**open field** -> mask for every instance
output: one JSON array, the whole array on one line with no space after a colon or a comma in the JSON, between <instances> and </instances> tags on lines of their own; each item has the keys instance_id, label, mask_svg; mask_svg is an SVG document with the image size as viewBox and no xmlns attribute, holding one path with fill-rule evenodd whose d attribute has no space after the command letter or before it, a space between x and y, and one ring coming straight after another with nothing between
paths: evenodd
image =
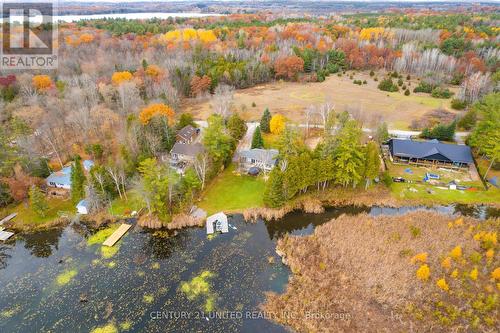
<instances>
[{"instance_id":1,"label":"open field","mask_svg":"<svg viewBox=\"0 0 500 333\"><path fill-rule=\"evenodd\" d=\"M450 99L436 99L427 94L420 93L416 94L412 92L410 96L404 96L402 92L389 93L378 90L377 86L383 75L378 74L379 82L375 82L367 73L357 73L353 79L366 80L368 84L359 86L353 83L347 74L342 76L332 75L323 82L319 83L275 82L237 91L234 96L234 107L246 121L252 121L259 120L263 111L267 106L272 113L281 113L293 121L299 123L303 122L303 113L305 108L312 104L319 104L328 100L333 102L337 111L352 110L359 110L366 114L367 119L378 116L387 121L391 129L407 129L412 120L420 117L429 111L442 107L455 113L450 107ZM194 100L189 100L185 104L183 109L200 119L205 119L212 113L210 101L198 102ZM413 80L409 89L412 90L419 83ZM252 107L253 102L256 106ZM405 80L405 84L409 83Z\"/></svg>"},{"instance_id":2,"label":"open field","mask_svg":"<svg viewBox=\"0 0 500 333\"><path fill-rule=\"evenodd\" d=\"M220 211L231 212L229 211L242 210L248 208L259 207L263 207L263 193L265 184L262 177L252 177L247 175L236 173L234 164L213 180L205 190L202 196L202 201L197 205L202 209L206 210L209 215Z\"/></svg>"}]
</instances>

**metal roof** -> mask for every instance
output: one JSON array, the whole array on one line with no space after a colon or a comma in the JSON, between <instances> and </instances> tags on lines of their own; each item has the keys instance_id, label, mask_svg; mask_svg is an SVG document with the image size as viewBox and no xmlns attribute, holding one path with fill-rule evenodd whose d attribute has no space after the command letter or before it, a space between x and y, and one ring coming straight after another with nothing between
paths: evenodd
<instances>
[{"instance_id":1,"label":"metal roof","mask_svg":"<svg viewBox=\"0 0 500 333\"><path fill-rule=\"evenodd\" d=\"M49 175L49 176L46 180L47 182L52 183L71 186L71 166L67 166L62 169Z\"/></svg>"},{"instance_id":2,"label":"metal roof","mask_svg":"<svg viewBox=\"0 0 500 333\"><path fill-rule=\"evenodd\" d=\"M389 144L390 146L391 152L394 156L414 158L436 160L448 160L452 162L457 162L470 164L473 163L472 153L470 147L464 145L448 144L442 143L436 140L426 141L417 141L398 139L392 139ZM437 155L440 155L444 158L441 158Z\"/></svg>"}]
</instances>

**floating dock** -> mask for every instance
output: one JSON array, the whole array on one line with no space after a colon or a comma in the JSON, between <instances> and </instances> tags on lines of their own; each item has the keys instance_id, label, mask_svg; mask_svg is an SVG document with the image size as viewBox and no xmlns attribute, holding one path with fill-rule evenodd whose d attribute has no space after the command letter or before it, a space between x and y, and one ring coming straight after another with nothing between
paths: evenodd
<instances>
[{"instance_id":1,"label":"floating dock","mask_svg":"<svg viewBox=\"0 0 500 333\"><path fill-rule=\"evenodd\" d=\"M0 232L0 241L5 241L10 238L10 237L14 235L14 233L13 232L1 231Z\"/></svg>"},{"instance_id":2,"label":"floating dock","mask_svg":"<svg viewBox=\"0 0 500 333\"><path fill-rule=\"evenodd\" d=\"M131 225L129 224L122 224L113 234L104 241L103 245L106 246L110 247L114 246L117 241L121 239L126 232L130 229Z\"/></svg>"},{"instance_id":3,"label":"floating dock","mask_svg":"<svg viewBox=\"0 0 500 333\"><path fill-rule=\"evenodd\" d=\"M17 215L17 213L13 213L9 215L1 220L0 221L0 226L16 217Z\"/></svg>"}]
</instances>

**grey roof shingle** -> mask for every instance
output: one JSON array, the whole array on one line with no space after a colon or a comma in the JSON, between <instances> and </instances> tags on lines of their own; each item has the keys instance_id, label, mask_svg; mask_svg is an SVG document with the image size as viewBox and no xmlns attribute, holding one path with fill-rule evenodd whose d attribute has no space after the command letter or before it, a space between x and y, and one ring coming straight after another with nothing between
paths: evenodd
<instances>
[{"instance_id":1,"label":"grey roof shingle","mask_svg":"<svg viewBox=\"0 0 500 333\"><path fill-rule=\"evenodd\" d=\"M390 142L391 153L396 156L413 158L437 160L444 160L436 155L440 155L452 162L457 162L470 164L473 163L472 153L470 147L463 145L448 144L442 143L436 140L426 141L417 141L397 139L392 139Z\"/></svg>"},{"instance_id":2,"label":"grey roof shingle","mask_svg":"<svg viewBox=\"0 0 500 333\"><path fill-rule=\"evenodd\" d=\"M177 135L183 139L185 140L189 140L190 139L197 133L197 129L190 125L187 125L178 131Z\"/></svg>"},{"instance_id":3,"label":"grey roof shingle","mask_svg":"<svg viewBox=\"0 0 500 333\"><path fill-rule=\"evenodd\" d=\"M252 159L263 162L263 163L268 164L273 164L273 166L276 162L276 159L279 154L279 151L275 149L268 149L270 150L256 148L252 149L243 151L240 152L240 156L245 158Z\"/></svg>"},{"instance_id":4,"label":"grey roof shingle","mask_svg":"<svg viewBox=\"0 0 500 333\"><path fill-rule=\"evenodd\" d=\"M203 145L199 143L191 144L175 143L171 151L171 154L175 154L189 156L195 157L199 154L204 152L205 149L204 149Z\"/></svg>"}]
</instances>

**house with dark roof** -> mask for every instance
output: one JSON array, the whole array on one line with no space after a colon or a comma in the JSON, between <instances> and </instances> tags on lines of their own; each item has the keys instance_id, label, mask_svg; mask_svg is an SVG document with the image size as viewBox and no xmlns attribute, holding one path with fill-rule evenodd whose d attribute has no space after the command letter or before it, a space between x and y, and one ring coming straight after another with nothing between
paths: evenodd
<instances>
[{"instance_id":1,"label":"house with dark roof","mask_svg":"<svg viewBox=\"0 0 500 333\"><path fill-rule=\"evenodd\" d=\"M176 135L176 142L186 144L192 143L196 138L199 134L200 130L190 125L187 125L178 131Z\"/></svg>"},{"instance_id":2,"label":"house with dark roof","mask_svg":"<svg viewBox=\"0 0 500 333\"><path fill-rule=\"evenodd\" d=\"M393 162L397 163L412 164L426 166L442 166L456 168L465 168L474 163L470 147L464 145L448 144L442 143L437 140L423 141L418 141L399 139L391 139L389 142L389 149Z\"/></svg>"},{"instance_id":3,"label":"house with dark roof","mask_svg":"<svg viewBox=\"0 0 500 333\"><path fill-rule=\"evenodd\" d=\"M260 149L256 148L254 149L246 150L239 152L240 167L247 170L253 167L256 167L260 169L265 171L269 171L273 169L277 163L277 158L279 154L279 151L275 149Z\"/></svg>"},{"instance_id":4,"label":"house with dark roof","mask_svg":"<svg viewBox=\"0 0 500 333\"><path fill-rule=\"evenodd\" d=\"M171 151L172 160L176 161L180 161L193 162L197 156L205 151L205 149L203 145L199 143L191 144L187 144L176 142Z\"/></svg>"}]
</instances>

